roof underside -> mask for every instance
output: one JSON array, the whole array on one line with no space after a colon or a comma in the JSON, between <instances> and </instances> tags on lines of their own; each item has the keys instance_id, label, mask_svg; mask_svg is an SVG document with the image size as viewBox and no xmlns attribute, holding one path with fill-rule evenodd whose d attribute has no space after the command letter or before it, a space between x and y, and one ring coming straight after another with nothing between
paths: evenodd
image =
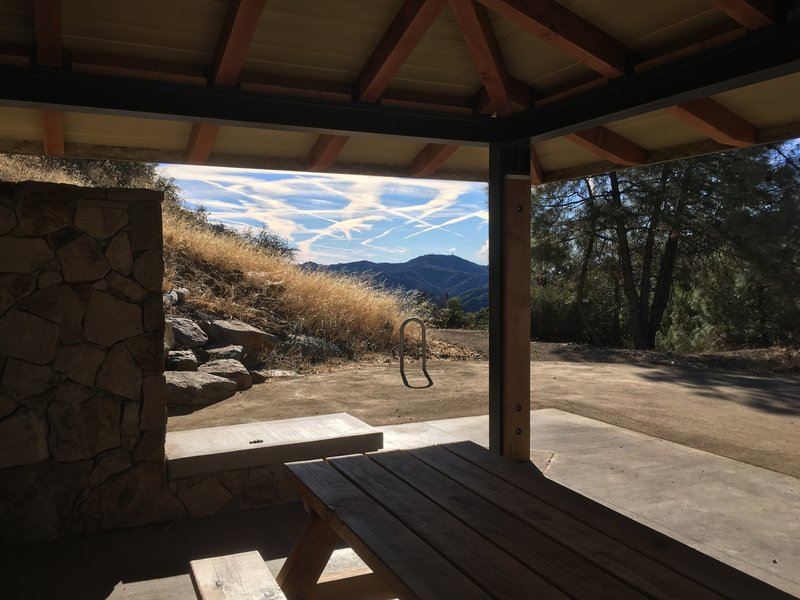
<instances>
[{"instance_id":1,"label":"roof underside","mask_svg":"<svg viewBox=\"0 0 800 600\"><path fill-rule=\"evenodd\" d=\"M83 0L0 0L0 151L48 155L481 180L487 177L489 142L532 143L533 182L583 176L623 165L637 165L800 137L800 24L767 0L674 0L659 3L636 0L369 0L140 0L136 3Z\"/></svg>"}]
</instances>

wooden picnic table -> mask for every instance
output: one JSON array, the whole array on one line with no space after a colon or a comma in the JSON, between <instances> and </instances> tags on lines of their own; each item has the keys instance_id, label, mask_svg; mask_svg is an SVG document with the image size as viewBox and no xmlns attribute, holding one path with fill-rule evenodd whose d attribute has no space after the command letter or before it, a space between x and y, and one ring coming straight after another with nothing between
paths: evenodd
<instances>
[{"instance_id":1,"label":"wooden picnic table","mask_svg":"<svg viewBox=\"0 0 800 600\"><path fill-rule=\"evenodd\" d=\"M288 598L342 597L355 599L372 597L464 599L587 598L734 598L746 600L789 599L789 595L546 478L531 463L513 463L473 443L464 442L403 451L380 452L287 465L287 476L297 485L310 516L277 579ZM318 580L334 548L341 538L372 570L343 581Z\"/></svg>"}]
</instances>

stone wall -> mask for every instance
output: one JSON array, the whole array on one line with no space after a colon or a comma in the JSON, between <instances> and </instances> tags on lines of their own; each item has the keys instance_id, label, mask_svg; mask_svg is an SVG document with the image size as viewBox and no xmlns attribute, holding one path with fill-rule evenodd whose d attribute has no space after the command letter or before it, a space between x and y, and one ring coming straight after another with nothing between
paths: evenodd
<instances>
[{"instance_id":1,"label":"stone wall","mask_svg":"<svg viewBox=\"0 0 800 600\"><path fill-rule=\"evenodd\" d=\"M165 480L164 442L166 423L163 368L163 339L164 317L161 296L163 269L160 193L138 190L103 190L51 184L0 184L0 541L15 543L73 533L174 518L187 512Z\"/></svg>"}]
</instances>

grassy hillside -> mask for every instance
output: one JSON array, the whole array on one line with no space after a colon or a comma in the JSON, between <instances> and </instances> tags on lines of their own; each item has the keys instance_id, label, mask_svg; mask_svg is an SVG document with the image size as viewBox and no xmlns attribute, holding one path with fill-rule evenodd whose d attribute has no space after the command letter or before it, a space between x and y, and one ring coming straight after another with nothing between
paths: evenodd
<instances>
[{"instance_id":1,"label":"grassy hillside","mask_svg":"<svg viewBox=\"0 0 800 600\"><path fill-rule=\"evenodd\" d=\"M125 163L95 163L0 155L0 180L13 182L31 180L72 184L151 188L167 188L167 200L164 205L164 225L165 291L175 287L186 287L190 292L190 303L203 311L240 319L277 334L304 333L335 342L351 354L388 348L396 338L405 302L400 295L348 276L303 270L290 260L235 235L216 232L193 213L182 208L174 185L158 177L152 165L139 167Z\"/></svg>"}]
</instances>

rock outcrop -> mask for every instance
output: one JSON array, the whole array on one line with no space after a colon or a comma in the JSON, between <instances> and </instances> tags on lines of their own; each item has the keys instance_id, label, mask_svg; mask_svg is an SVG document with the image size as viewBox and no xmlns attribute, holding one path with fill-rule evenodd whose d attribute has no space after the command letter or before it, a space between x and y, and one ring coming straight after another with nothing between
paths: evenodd
<instances>
[{"instance_id":1,"label":"rock outcrop","mask_svg":"<svg viewBox=\"0 0 800 600\"><path fill-rule=\"evenodd\" d=\"M211 361L202 365L198 368L199 372L207 373L228 379L235 382L238 390L242 390L249 389L253 385L250 373L241 362L231 359L220 359Z\"/></svg>"},{"instance_id":2,"label":"rock outcrop","mask_svg":"<svg viewBox=\"0 0 800 600\"><path fill-rule=\"evenodd\" d=\"M234 381L208 373L200 372L172 371L166 373L166 396L168 405L189 406L202 406L225 400L235 394L237 386Z\"/></svg>"},{"instance_id":3,"label":"rock outcrop","mask_svg":"<svg viewBox=\"0 0 800 600\"><path fill-rule=\"evenodd\" d=\"M209 338L203 330L195 322L188 318L172 317L167 317L166 322L171 326L177 349L192 349L202 347L207 343Z\"/></svg>"},{"instance_id":4,"label":"rock outcrop","mask_svg":"<svg viewBox=\"0 0 800 600\"><path fill-rule=\"evenodd\" d=\"M205 328L210 340L218 345L238 345L242 347L245 354L253 354L273 349L278 343L278 339L274 336L239 320L213 320L207 324Z\"/></svg>"}]
</instances>

